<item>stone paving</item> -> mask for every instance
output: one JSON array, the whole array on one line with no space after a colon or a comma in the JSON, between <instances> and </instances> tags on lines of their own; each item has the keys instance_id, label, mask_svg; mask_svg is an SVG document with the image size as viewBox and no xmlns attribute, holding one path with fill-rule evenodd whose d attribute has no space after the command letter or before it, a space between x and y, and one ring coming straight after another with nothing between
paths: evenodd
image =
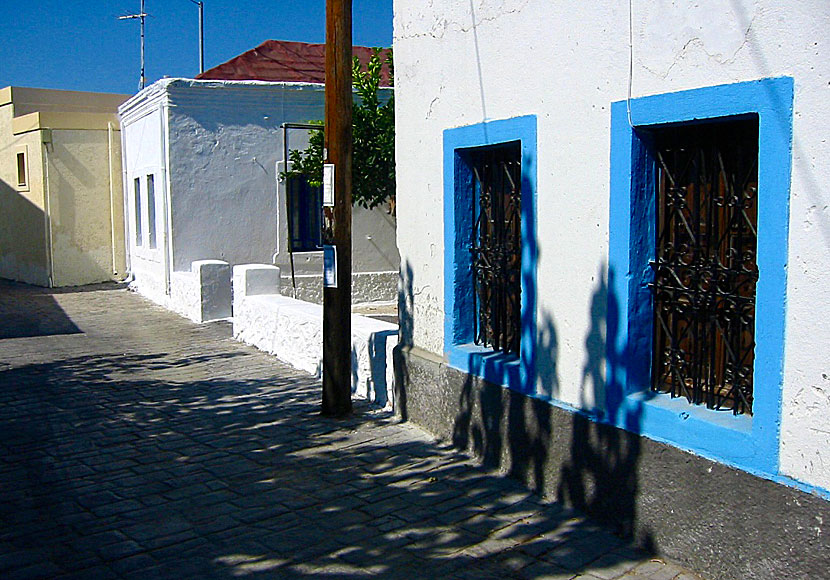
<instances>
[{"instance_id":1,"label":"stone paving","mask_svg":"<svg viewBox=\"0 0 830 580\"><path fill-rule=\"evenodd\" d=\"M343 421L319 417L319 382L231 339L228 324L194 325L123 289L107 285L71 291L42 290L0 281L0 577L8 580L46 578L298 578L311 576L401 578L694 579L699 577L667 561L639 552L577 513L529 494L518 483L482 469L474 460L435 441L415 427L358 404L354 416Z\"/></svg>"}]
</instances>

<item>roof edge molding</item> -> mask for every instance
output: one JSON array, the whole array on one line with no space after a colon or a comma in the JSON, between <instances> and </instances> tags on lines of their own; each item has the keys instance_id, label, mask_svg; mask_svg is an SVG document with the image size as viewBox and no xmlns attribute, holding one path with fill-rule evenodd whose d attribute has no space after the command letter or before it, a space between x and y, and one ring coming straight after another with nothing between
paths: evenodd
<instances>
[{"instance_id":1,"label":"roof edge molding","mask_svg":"<svg viewBox=\"0 0 830 580\"><path fill-rule=\"evenodd\" d=\"M16 135L43 129L60 130L105 130L112 128L119 130L118 116L114 113L57 112L45 112L35 112L13 118L12 123L12 132Z\"/></svg>"}]
</instances>

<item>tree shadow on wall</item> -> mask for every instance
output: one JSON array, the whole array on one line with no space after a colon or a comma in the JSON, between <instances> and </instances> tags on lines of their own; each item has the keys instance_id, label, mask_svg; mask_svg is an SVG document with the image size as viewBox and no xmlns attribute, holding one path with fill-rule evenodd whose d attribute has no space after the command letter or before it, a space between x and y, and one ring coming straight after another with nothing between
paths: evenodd
<instances>
[{"instance_id":1,"label":"tree shadow on wall","mask_svg":"<svg viewBox=\"0 0 830 580\"><path fill-rule=\"evenodd\" d=\"M557 495L558 499L613 527L617 534L626 538L634 538L637 526L638 465L641 451L640 436L644 401L626 399L622 379L630 359L627 345L620 348L618 344L620 319L619 300L610 288L614 288L614 270L609 268L607 285L600 271L599 284L591 297L591 325L585 341L587 359L582 371L581 408L594 410L584 413L576 413L572 415L570 454L561 466ZM651 551L655 549L650 533L645 532L637 539L639 544Z\"/></svg>"},{"instance_id":2,"label":"tree shadow on wall","mask_svg":"<svg viewBox=\"0 0 830 580\"><path fill-rule=\"evenodd\" d=\"M409 372L403 357L402 349L413 347L414 319L414 275L411 263L407 259L401 266L398 285L398 309L399 341L393 352L394 371L395 375L394 402L396 413L402 422L409 419L406 386L409 381Z\"/></svg>"},{"instance_id":3,"label":"tree shadow on wall","mask_svg":"<svg viewBox=\"0 0 830 580\"><path fill-rule=\"evenodd\" d=\"M630 356L628 344L617 345L622 342L619 299L609 288L614 288L614 271L600 268L589 306L590 325L584 340L584 360L578 411L567 410L551 403L563 396L559 365L560 338L553 312L541 312L536 321L535 379L515 390L483 380L480 376L490 376L488 365L503 355L475 354L468 357L469 374L445 368L437 377L409 377L410 370L400 350L396 351L396 406L400 418L405 421L416 409L407 409L407 389L410 380L439 380L440 397L450 398L446 402L428 401L428 405L450 404L455 408L449 425L436 424L438 433L449 438L454 447L472 452L489 468L495 468L516 478L536 492L573 507L610 527L615 534L628 540L634 539L649 551L656 551L650 531L637 528L638 467L641 451L642 400L625 399L624 378ZM411 346L414 326L412 265L404 262L399 289L400 348Z\"/></svg>"},{"instance_id":4,"label":"tree shadow on wall","mask_svg":"<svg viewBox=\"0 0 830 580\"><path fill-rule=\"evenodd\" d=\"M535 385L524 385L521 393L479 378L488 374L488 365L505 356L500 354L475 354L468 357L469 374L465 374L457 399L457 410L453 421L452 442L455 447L471 451L488 467L502 470L542 495L551 487L550 476L551 454L557 438L562 435L554 430L550 399L559 393L559 380L557 368L558 348L557 332L552 317L546 314L538 325L538 350L536 364L539 386L533 396L529 396ZM519 384L517 368L510 383Z\"/></svg>"},{"instance_id":5,"label":"tree shadow on wall","mask_svg":"<svg viewBox=\"0 0 830 580\"><path fill-rule=\"evenodd\" d=\"M641 452L640 435L644 402L626 399L622 379L628 358L627 347L615 347L620 331L619 301L606 284L603 267L591 299L589 330L585 338L585 356L580 397L580 411L569 412L550 403L560 397L562 387L558 370L559 340L554 317L548 312L537 320L536 382L530 385L522 385L522 393L478 378L487 374L487 365L500 355L476 355L469 358L470 373L465 375L457 396L457 408L453 424L452 442L455 447L472 451L487 466L505 471L542 495L553 494L557 500L582 512L607 525L620 537L633 540L637 526L638 464ZM650 533L646 531L636 540L651 552L655 549ZM613 284L614 273L608 272Z\"/></svg>"}]
</instances>

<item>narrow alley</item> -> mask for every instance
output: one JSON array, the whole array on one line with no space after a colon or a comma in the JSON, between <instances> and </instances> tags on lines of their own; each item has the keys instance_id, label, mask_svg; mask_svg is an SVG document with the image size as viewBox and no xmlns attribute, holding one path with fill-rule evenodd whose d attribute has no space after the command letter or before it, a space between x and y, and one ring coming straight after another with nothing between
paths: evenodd
<instances>
[{"instance_id":1,"label":"narrow alley","mask_svg":"<svg viewBox=\"0 0 830 580\"><path fill-rule=\"evenodd\" d=\"M660 558L636 551L602 528L555 503L546 503L509 479L482 469L471 459L390 416L358 404L351 419L336 421L318 416L320 382L232 339L228 323L197 326L113 284L64 290L48 290L0 281L0 577L10 580L44 578L294 578L315 576L401 578L484 578L695 579L695 575Z\"/></svg>"}]
</instances>

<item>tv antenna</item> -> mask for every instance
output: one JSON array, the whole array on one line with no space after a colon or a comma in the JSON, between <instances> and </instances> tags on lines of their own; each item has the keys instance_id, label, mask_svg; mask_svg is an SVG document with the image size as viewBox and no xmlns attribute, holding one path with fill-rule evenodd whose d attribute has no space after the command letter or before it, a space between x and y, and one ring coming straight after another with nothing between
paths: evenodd
<instances>
[{"instance_id":1,"label":"tv antenna","mask_svg":"<svg viewBox=\"0 0 830 580\"><path fill-rule=\"evenodd\" d=\"M140 9L139 13L120 16L118 20L136 19L140 20L140 70L139 91L145 87L145 18L149 15L144 11L145 4L145 0L140 0Z\"/></svg>"},{"instance_id":2,"label":"tv antenna","mask_svg":"<svg viewBox=\"0 0 830 580\"><path fill-rule=\"evenodd\" d=\"M204 4L203 0L189 0L198 7L199 45L199 70L200 74L204 72L204 22L203 18Z\"/></svg>"}]
</instances>

